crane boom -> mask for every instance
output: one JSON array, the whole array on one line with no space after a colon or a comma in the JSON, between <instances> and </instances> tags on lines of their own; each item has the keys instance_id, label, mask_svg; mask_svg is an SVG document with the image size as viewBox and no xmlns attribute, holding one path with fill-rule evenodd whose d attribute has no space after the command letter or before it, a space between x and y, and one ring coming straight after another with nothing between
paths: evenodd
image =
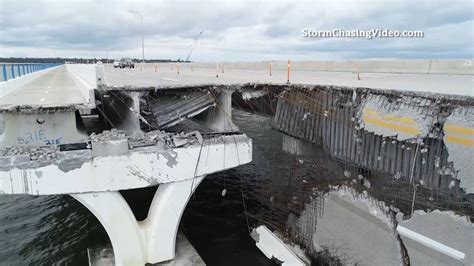
<instances>
[{"instance_id":1,"label":"crane boom","mask_svg":"<svg viewBox=\"0 0 474 266\"><path fill-rule=\"evenodd\" d=\"M193 42L187 55L185 61L186 62L188 61L192 53L192 52L197 45L202 36L203 32L204 31L200 31L200 33L195 37Z\"/></svg>"}]
</instances>

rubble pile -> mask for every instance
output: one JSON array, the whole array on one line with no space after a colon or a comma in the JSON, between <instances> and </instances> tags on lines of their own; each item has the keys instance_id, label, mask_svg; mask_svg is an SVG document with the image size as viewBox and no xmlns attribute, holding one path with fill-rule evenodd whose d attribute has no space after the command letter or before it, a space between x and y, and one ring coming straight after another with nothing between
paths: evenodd
<instances>
[{"instance_id":1,"label":"rubble pile","mask_svg":"<svg viewBox=\"0 0 474 266\"><path fill-rule=\"evenodd\" d=\"M143 137L129 137L129 147L132 148L138 147L151 146L155 145L160 141L162 141L164 145L165 144L165 140L169 139L169 134L163 131L157 130L153 130L155 131L150 131L145 133Z\"/></svg>"},{"instance_id":2,"label":"rubble pile","mask_svg":"<svg viewBox=\"0 0 474 266\"><path fill-rule=\"evenodd\" d=\"M154 131L146 132L143 137L129 137L129 148L140 147L158 145L161 143L163 147L165 146L175 148L184 146L190 144L203 144L203 138L199 131L195 131L187 133L183 132L179 133L169 133L164 131L156 130Z\"/></svg>"},{"instance_id":3,"label":"rubble pile","mask_svg":"<svg viewBox=\"0 0 474 266\"><path fill-rule=\"evenodd\" d=\"M113 128L115 129L108 130L104 130L102 133L98 134L92 133L90 136L92 142L102 142L113 141L122 140L127 138L126 134L127 134L125 130L120 130Z\"/></svg>"},{"instance_id":4,"label":"rubble pile","mask_svg":"<svg viewBox=\"0 0 474 266\"><path fill-rule=\"evenodd\" d=\"M0 157L6 156L29 155L31 161L48 161L56 158L56 152L57 152L56 148L52 146L36 147L14 147L8 146L1 149L0 150Z\"/></svg>"}]
</instances>

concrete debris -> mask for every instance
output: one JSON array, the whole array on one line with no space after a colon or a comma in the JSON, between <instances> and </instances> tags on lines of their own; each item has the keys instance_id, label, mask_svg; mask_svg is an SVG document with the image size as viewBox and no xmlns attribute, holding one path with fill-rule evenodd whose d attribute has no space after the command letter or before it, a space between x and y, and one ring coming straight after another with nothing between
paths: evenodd
<instances>
[{"instance_id":1,"label":"concrete debris","mask_svg":"<svg viewBox=\"0 0 474 266\"><path fill-rule=\"evenodd\" d=\"M129 137L128 139L130 148L135 148L140 147L157 145L163 148L167 147L172 148L182 147L186 145L197 144L202 145L204 139L199 131L195 131L187 133L183 132L179 133L169 133L164 131L156 130L145 133L143 137Z\"/></svg>"},{"instance_id":2,"label":"concrete debris","mask_svg":"<svg viewBox=\"0 0 474 266\"><path fill-rule=\"evenodd\" d=\"M56 159L57 155L57 150L54 146L34 147L14 147L8 146L0 149L0 156L3 157L23 155L29 155L30 161L47 161L51 160Z\"/></svg>"},{"instance_id":3,"label":"concrete debris","mask_svg":"<svg viewBox=\"0 0 474 266\"><path fill-rule=\"evenodd\" d=\"M344 176L348 178L352 177L351 176L351 172L347 170L344 171Z\"/></svg>"},{"instance_id":4,"label":"concrete debris","mask_svg":"<svg viewBox=\"0 0 474 266\"><path fill-rule=\"evenodd\" d=\"M153 98L149 99L151 111L158 128L163 129L179 123L185 119L193 117L201 113L215 105L215 100L212 94L207 91L199 91L189 95L185 95L181 97L165 98L163 100L159 101L154 100Z\"/></svg>"},{"instance_id":5,"label":"concrete debris","mask_svg":"<svg viewBox=\"0 0 474 266\"><path fill-rule=\"evenodd\" d=\"M146 132L143 137L129 137L128 142L129 140L129 147L132 148L156 145L160 143L162 144L160 146L164 148L166 145L166 140L170 141L169 133L167 133L163 131L157 130L153 130L155 131Z\"/></svg>"},{"instance_id":6,"label":"concrete debris","mask_svg":"<svg viewBox=\"0 0 474 266\"><path fill-rule=\"evenodd\" d=\"M474 193L474 168L473 160L474 154L474 108L469 106L470 107L463 107L455 109L449 117L447 117L445 125L443 129L445 133L444 138L449 154L448 160L454 163L454 168L458 171L457 178L461 180L460 186L467 191L465 193Z\"/></svg>"},{"instance_id":7,"label":"concrete debris","mask_svg":"<svg viewBox=\"0 0 474 266\"><path fill-rule=\"evenodd\" d=\"M123 130L119 130L114 128L115 129L108 130L104 130L102 133L98 134L92 133L90 136L92 142L105 142L117 140L122 140L127 138L127 132Z\"/></svg>"},{"instance_id":8,"label":"concrete debris","mask_svg":"<svg viewBox=\"0 0 474 266\"><path fill-rule=\"evenodd\" d=\"M433 100L416 97L402 95L396 96L398 97L370 94L362 103L358 108L359 123L368 131L385 136L392 136L396 135L398 140L404 140L421 136L429 136L434 123L437 121L440 107L434 104ZM387 122L391 124L388 128L384 123Z\"/></svg>"},{"instance_id":9,"label":"concrete debris","mask_svg":"<svg viewBox=\"0 0 474 266\"><path fill-rule=\"evenodd\" d=\"M174 147L179 147L183 146L187 144L192 144L197 141L197 143L202 144L203 142L203 138L199 131L192 131L194 132L186 133L182 132L182 133L172 136L172 141L174 145ZM189 137L193 136L196 138L194 139Z\"/></svg>"},{"instance_id":10,"label":"concrete debris","mask_svg":"<svg viewBox=\"0 0 474 266\"><path fill-rule=\"evenodd\" d=\"M276 235L265 226L263 225L252 230L251 237L256 241L256 245L262 252L267 258L271 259L276 258L283 265L299 265L303 266L306 265L304 261L297 256L291 248L287 245Z\"/></svg>"}]
</instances>

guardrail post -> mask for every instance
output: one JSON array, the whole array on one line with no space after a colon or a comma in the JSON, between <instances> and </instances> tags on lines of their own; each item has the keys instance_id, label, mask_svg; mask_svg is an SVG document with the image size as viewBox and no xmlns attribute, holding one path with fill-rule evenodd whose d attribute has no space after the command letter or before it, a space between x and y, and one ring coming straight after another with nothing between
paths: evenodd
<instances>
[{"instance_id":1,"label":"guardrail post","mask_svg":"<svg viewBox=\"0 0 474 266\"><path fill-rule=\"evenodd\" d=\"M360 66L359 62L356 62L357 72L357 80L361 80L360 75Z\"/></svg>"},{"instance_id":2,"label":"guardrail post","mask_svg":"<svg viewBox=\"0 0 474 266\"><path fill-rule=\"evenodd\" d=\"M2 66L3 80L6 81L7 81L7 75L6 66L4 63Z\"/></svg>"},{"instance_id":3,"label":"guardrail post","mask_svg":"<svg viewBox=\"0 0 474 266\"><path fill-rule=\"evenodd\" d=\"M14 65L11 65L11 69L12 79L16 78L15 77Z\"/></svg>"},{"instance_id":4,"label":"guardrail post","mask_svg":"<svg viewBox=\"0 0 474 266\"><path fill-rule=\"evenodd\" d=\"M288 60L287 71L287 84L290 84L290 60Z\"/></svg>"},{"instance_id":5,"label":"guardrail post","mask_svg":"<svg viewBox=\"0 0 474 266\"><path fill-rule=\"evenodd\" d=\"M23 75L26 75L26 70L25 72L26 68L25 70L25 65L24 64L22 65Z\"/></svg>"}]
</instances>

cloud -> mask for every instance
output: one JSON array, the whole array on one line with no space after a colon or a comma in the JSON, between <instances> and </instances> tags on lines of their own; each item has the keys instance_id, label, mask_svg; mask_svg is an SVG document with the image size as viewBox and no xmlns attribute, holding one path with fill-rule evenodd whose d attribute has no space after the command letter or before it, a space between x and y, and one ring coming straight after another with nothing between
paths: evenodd
<instances>
[{"instance_id":1,"label":"cloud","mask_svg":"<svg viewBox=\"0 0 474 266\"><path fill-rule=\"evenodd\" d=\"M146 58L159 58L184 59L195 37L203 29L203 38L194 51L191 59L202 61L227 61L274 60L291 58L295 60L358 58L472 58L474 53L474 13L471 0L449 1L436 0L432 1L422 0L415 3L410 0L377 1L373 0L350 1L346 0L292 1L222 1L211 0L183 1L61 1L57 0L23 1L0 0L0 57L15 56L30 56L105 57L106 51L109 57L141 57L141 30L140 17L128 10L136 10L143 14ZM381 28L396 30L423 30L425 38L355 39L342 38L322 39L305 39L300 35L303 28L318 30L331 30L337 28L347 30Z\"/></svg>"}]
</instances>

